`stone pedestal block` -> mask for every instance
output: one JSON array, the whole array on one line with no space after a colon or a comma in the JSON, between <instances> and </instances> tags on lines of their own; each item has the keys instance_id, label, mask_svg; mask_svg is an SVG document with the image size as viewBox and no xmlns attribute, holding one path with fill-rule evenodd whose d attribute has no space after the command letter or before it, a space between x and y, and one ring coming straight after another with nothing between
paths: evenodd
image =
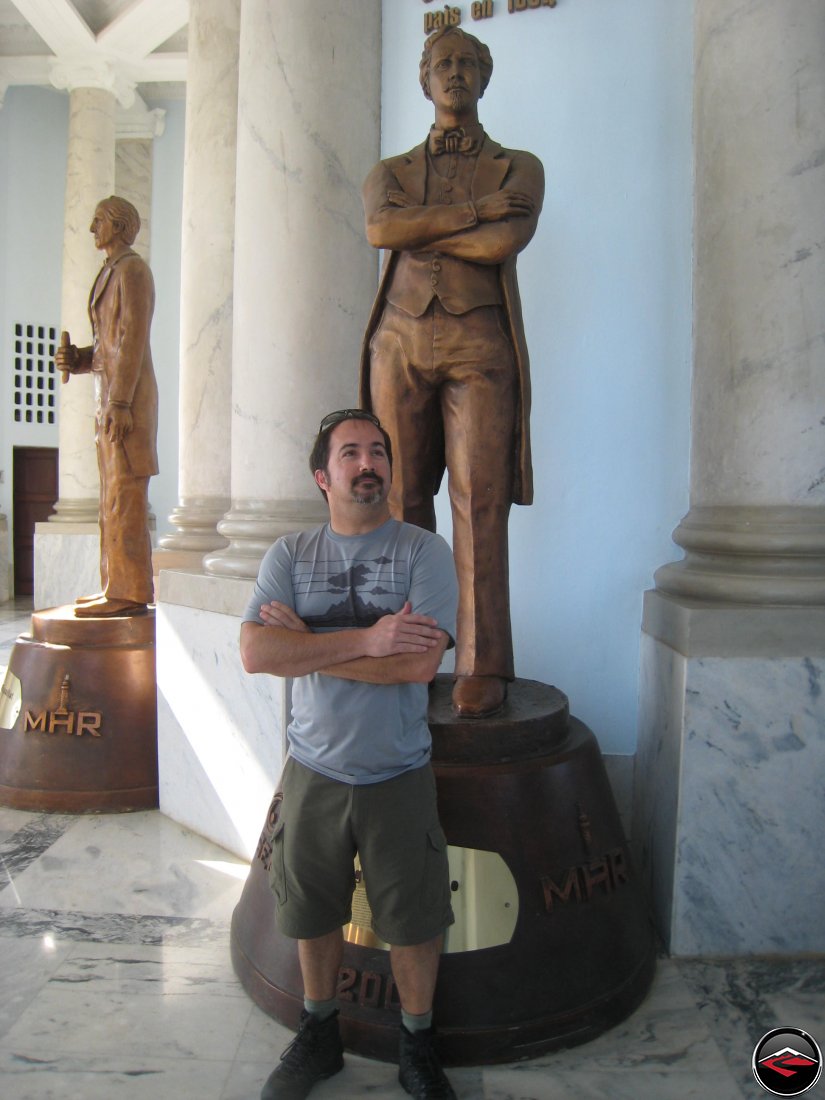
<instances>
[{"instance_id":1,"label":"stone pedestal block","mask_svg":"<svg viewBox=\"0 0 825 1100\"><path fill-rule=\"evenodd\" d=\"M238 641L241 615L252 590L251 582L165 569L161 574L158 608L158 739L161 811L166 815L246 860L252 858L259 837L261 819L282 769L284 732L290 703L289 682L273 676L248 676L241 666Z\"/></svg>"},{"instance_id":2,"label":"stone pedestal block","mask_svg":"<svg viewBox=\"0 0 825 1100\"><path fill-rule=\"evenodd\" d=\"M44 522L35 524L34 565L34 607L39 608L50 608L69 604L79 597L99 592L101 588L100 567L100 530L97 522L81 523L59 523Z\"/></svg>"},{"instance_id":3,"label":"stone pedestal block","mask_svg":"<svg viewBox=\"0 0 825 1100\"><path fill-rule=\"evenodd\" d=\"M658 925L669 952L680 956L800 953L825 951L821 898L825 895L825 871L820 854L825 825L821 780L825 767L825 608L722 606L689 602L650 591L646 599L642 654L640 738L637 757L633 831L637 862L648 881Z\"/></svg>"}]
</instances>

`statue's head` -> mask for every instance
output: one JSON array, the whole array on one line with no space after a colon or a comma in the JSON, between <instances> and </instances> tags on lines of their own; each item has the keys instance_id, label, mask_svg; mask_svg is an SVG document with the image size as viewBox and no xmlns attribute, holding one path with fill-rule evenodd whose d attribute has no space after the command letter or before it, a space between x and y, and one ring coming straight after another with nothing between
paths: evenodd
<instances>
[{"instance_id":1,"label":"statue's head","mask_svg":"<svg viewBox=\"0 0 825 1100\"><path fill-rule=\"evenodd\" d=\"M435 45L451 36L455 36L461 39L476 52L480 79L480 96L482 96L488 85L493 71L493 61L489 48L477 38L458 27L445 27L431 34L425 41L419 68L419 80L426 97L431 100L430 87L430 71L433 49Z\"/></svg>"},{"instance_id":2,"label":"statue's head","mask_svg":"<svg viewBox=\"0 0 825 1100\"><path fill-rule=\"evenodd\" d=\"M131 246L134 242L139 232L141 223L139 213L132 203L121 197L112 195L98 203L98 208L105 211L124 243Z\"/></svg>"}]
</instances>

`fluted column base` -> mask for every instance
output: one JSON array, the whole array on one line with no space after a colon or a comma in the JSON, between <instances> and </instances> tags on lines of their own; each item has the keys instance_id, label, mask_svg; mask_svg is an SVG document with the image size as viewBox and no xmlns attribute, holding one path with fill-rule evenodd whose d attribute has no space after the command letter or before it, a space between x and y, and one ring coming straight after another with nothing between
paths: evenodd
<instances>
[{"instance_id":1,"label":"fluted column base","mask_svg":"<svg viewBox=\"0 0 825 1100\"><path fill-rule=\"evenodd\" d=\"M176 530L158 538L158 545L166 550L199 552L203 555L209 551L225 548L228 544L228 540L218 532L218 524L227 513L230 503L227 498L213 497L182 498L179 505L169 517L169 521Z\"/></svg>"},{"instance_id":2,"label":"fluted column base","mask_svg":"<svg viewBox=\"0 0 825 1100\"><path fill-rule=\"evenodd\" d=\"M693 507L674 532L673 540L687 552L683 561L663 565L655 574L656 590L678 597L716 603L806 606L825 605L825 507L784 506L734 507Z\"/></svg>"},{"instance_id":3,"label":"fluted column base","mask_svg":"<svg viewBox=\"0 0 825 1100\"><path fill-rule=\"evenodd\" d=\"M49 523L92 523L97 524L99 520L99 496L91 498L60 498L55 505L55 512L47 518Z\"/></svg>"},{"instance_id":4,"label":"fluted column base","mask_svg":"<svg viewBox=\"0 0 825 1100\"><path fill-rule=\"evenodd\" d=\"M275 501L239 500L233 502L233 507L218 524L218 531L230 541L225 549L205 556L203 561L205 572L218 576L256 579L261 560L271 544L282 535L321 524L328 520L328 508L320 496L317 501L301 499Z\"/></svg>"}]
</instances>

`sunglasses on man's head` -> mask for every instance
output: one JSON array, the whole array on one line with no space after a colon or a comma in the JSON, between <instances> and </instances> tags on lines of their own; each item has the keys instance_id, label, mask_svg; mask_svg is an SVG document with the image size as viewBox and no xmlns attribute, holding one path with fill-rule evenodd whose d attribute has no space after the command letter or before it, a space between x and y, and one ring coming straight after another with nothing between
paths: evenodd
<instances>
[{"instance_id":1,"label":"sunglasses on man's head","mask_svg":"<svg viewBox=\"0 0 825 1100\"><path fill-rule=\"evenodd\" d=\"M333 412L325 416L322 420L319 429L319 434L343 421L348 419L365 420L380 428L381 424L377 417L365 410L359 409L345 409Z\"/></svg>"}]
</instances>

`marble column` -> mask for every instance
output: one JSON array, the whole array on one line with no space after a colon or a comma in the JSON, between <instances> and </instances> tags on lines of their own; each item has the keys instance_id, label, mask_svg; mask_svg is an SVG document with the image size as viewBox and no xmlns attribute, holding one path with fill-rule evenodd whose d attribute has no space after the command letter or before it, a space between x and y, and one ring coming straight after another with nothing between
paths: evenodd
<instances>
[{"instance_id":1,"label":"marble column","mask_svg":"<svg viewBox=\"0 0 825 1100\"><path fill-rule=\"evenodd\" d=\"M190 7L183 196L179 405L179 504L169 519L175 530L159 539L161 550L155 554L155 568L178 566L198 567L205 552L228 545L216 526L230 505L230 431L232 392L232 343L235 189L235 152L237 124L240 0L191 0Z\"/></svg>"},{"instance_id":2,"label":"marble column","mask_svg":"<svg viewBox=\"0 0 825 1100\"><path fill-rule=\"evenodd\" d=\"M101 266L101 256L95 249L89 228L97 201L113 192L115 179L115 122L116 100L111 91L98 87L77 87L70 92L70 106L66 185L61 309L62 328L69 331L72 341L80 346L91 342L88 308L89 291ZM97 522L99 487L94 440L94 381L89 375L73 378L61 388L59 435L60 458L59 497L53 522Z\"/></svg>"},{"instance_id":3,"label":"marble column","mask_svg":"<svg viewBox=\"0 0 825 1100\"><path fill-rule=\"evenodd\" d=\"M71 602L77 597L100 590L98 509L99 483L94 436L95 395L92 375L77 376L59 387L59 498L49 522L35 526L35 607L46 607ZM77 74L63 68L52 78L57 87L68 88L70 98L61 297L61 327L78 346L89 346L92 337L88 315L88 295L103 261L96 250L89 229L97 201L113 193L115 180L115 130L116 96L107 83L107 74L83 70Z\"/></svg>"},{"instance_id":4,"label":"marble column","mask_svg":"<svg viewBox=\"0 0 825 1100\"><path fill-rule=\"evenodd\" d=\"M153 179L154 139L164 134L166 111L158 108L150 110L140 96L136 95L133 103L129 109L119 109L116 116L115 181L115 193L131 202L139 212L141 224L138 236L131 246L147 264L151 263L150 250ZM156 518L150 504L147 518L150 531L155 532Z\"/></svg>"},{"instance_id":5,"label":"marble column","mask_svg":"<svg viewBox=\"0 0 825 1100\"><path fill-rule=\"evenodd\" d=\"M133 104L127 109L118 109L116 116L115 176L115 193L131 202L140 214L141 228L132 247L146 262L150 263L151 224L154 139L164 134L166 111L161 109L149 109L141 97L136 95Z\"/></svg>"},{"instance_id":6,"label":"marble column","mask_svg":"<svg viewBox=\"0 0 825 1100\"><path fill-rule=\"evenodd\" d=\"M825 823L820 778L825 767L825 421L825 155L825 10L817 0L779 6L767 0L742 5L735 0L696 0L694 102L695 162L694 337L691 508L673 535L686 557L659 569L645 604L640 728L634 832L664 938L673 954L822 951L825 940L817 899L825 894L825 871L819 854Z\"/></svg>"},{"instance_id":7,"label":"marble column","mask_svg":"<svg viewBox=\"0 0 825 1100\"><path fill-rule=\"evenodd\" d=\"M240 26L230 453L215 455L231 469L231 506L217 528L230 545L205 555L203 572L170 569L160 572L158 649L160 804L163 812L248 858L253 852L283 760L283 736L289 708L289 681L244 675L238 655L238 625L263 553L281 533L325 520L328 512L307 468L308 451L324 412L356 403L359 348L377 281L376 259L365 240L360 190L364 176L379 156L381 0L342 4L337 0L316 0L310 5L284 0L242 0Z\"/></svg>"},{"instance_id":8,"label":"marble column","mask_svg":"<svg viewBox=\"0 0 825 1100\"><path fill-rule=\"evenodd\" d=\"M242 9L237 166L231 468L232 507L218 527L231 543L225 550L204 559L208 573L253 578L265 549L282 533L326 519L326 507L307 469L308 449L324 412L356 402L359 347L376 281L375 259L366 244L359 187L378 155L378 101L380 77L380 5L377 0L344 6L334 0L299 6L287 0L244 0Z\"/></svg>"}]
</instances>

